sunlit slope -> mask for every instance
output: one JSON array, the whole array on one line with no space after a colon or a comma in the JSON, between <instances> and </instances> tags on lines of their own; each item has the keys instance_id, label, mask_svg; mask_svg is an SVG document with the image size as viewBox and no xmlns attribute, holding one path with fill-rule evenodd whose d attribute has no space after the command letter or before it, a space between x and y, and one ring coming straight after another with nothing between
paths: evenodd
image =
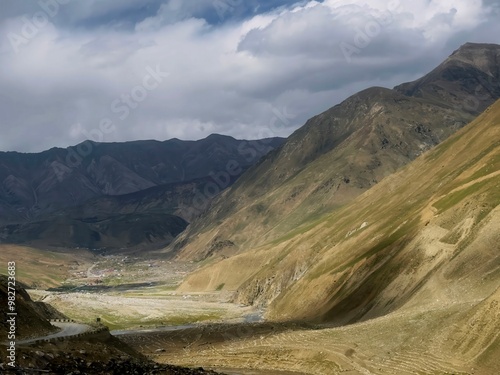
<instances>
[{"instance_id":1,"label":"sunlit slope","mask_svg":"<svg viewBox=\"0 0 500 375\"><path fill-rule=\"evenodd\" d=\"M47 288L60 286L62 282L68 278L76 270L85 270L92 262L94 258L93 254L84 250L77 250L75 249L70 252L58 252L39 249L31 247L12 245L0 245L0 274L8 274L7 266L9 262L16 262L16 277L17 281L25 284L26 286L34 288Z\"/></svg>"},{"instance_id":2,"label":"sunlit slope","mask_svg":"<svg viewBox=\"0 0 500 375\"><path fill-rule=\"evenodd\" d=\"M476 120L436 148L422 156L399 172L387 178L346 206L329 215L298 227L282 238L205 268L194 274L183 284L182 289L210 289L222 284L238 290L235 298L238 302L269 305L268 317L276 319L303 319L333 322L337 324L351 323L383 315L399 308L451 304L462 301L477 303L491 295L500 283L500 104L499 101Z\"/></svg>"},{"instance_id":3,"label":"sunlit slope","mask_svg":"<svg viewBox=\"0 0 500 375\"><path fill-rule=\"evenodd\" d=\"M401 85L392 90L378 87L366 89L307 121L305 125L292 134L282 146L270 153L259 163L246 172L232 187L223 193L201 217L194 221L169 250L173 250L179 259L215 261L223 257L229 257L279 238L298 226L318 219L345 205L389 175L441 142L472 120L500 97L500 72L497 65L500 60L500 45L465 44L434 70L417 81Z\"/></svg>"}]
</instances>

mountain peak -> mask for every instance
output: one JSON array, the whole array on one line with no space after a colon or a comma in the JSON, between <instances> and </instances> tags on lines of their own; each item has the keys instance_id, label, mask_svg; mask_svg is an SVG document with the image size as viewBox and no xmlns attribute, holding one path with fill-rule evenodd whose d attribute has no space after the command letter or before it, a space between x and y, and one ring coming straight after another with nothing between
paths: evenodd
<instances>
[{"instance_id":1,"label":"mountain peak","mask_svg":"<svg viewBox=\"0 0 500 375\"><path fill-rule=\"evenodd\" d=\"M491 76L498 74L498 61L500 61L500 45L494 44L472 43L466 43L452 53L448 59L443 63L445 64L451 62L459 62L473 66L486 73Z\"/></svg>"},{"instance_id":2,"label":"mountain peak","mask_svg":"<svg viewBox=\"0 0 500 375\"><path fill-rule=\"evenodd\" d=\"M453 53L441 64L425 76L415 81L396 86L395 90L404 95L422 98L435 101L439 101L454 108L463 108L468 112L474 115L481 113L493 102L500 97L500 45L490 44L466 43ZM473 97L473 105L469 102Z\"/></svg>"},{"instance_id":3,"label":"mountain peak","mask_svg":"<svg viewBox=\"0 0 500 375\"><path fill-rule=\"evenodd\" d=\"M452 56L467 52L474 51L494 50L498 50L500 49L500 45L494 44L483 43L479 43L467 42L459 47L459 48L452 53Z\"/></svg>"}]
</instances>

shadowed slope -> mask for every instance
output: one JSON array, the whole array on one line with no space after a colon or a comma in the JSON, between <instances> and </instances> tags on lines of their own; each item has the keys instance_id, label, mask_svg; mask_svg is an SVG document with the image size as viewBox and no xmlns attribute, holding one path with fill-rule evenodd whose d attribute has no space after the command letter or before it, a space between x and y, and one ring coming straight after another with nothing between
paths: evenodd
<instances>
[{"instance_id":1,"label":"shadowed slope","mask_svg":"<svg viewBox=\"0 0 500 375\"><path fill-rule=\"evenodd\" d=\"M192 275L182 289L206 289L224 282L230 288L238 288L236 300L244 303L269 305L268 316L277 319L309 319L346 324L381 316L404 306L428 305L485 298L495 291L500 281L500 207L500 101L471 124L431 151L422 156L399 172L387 178L349 204L329 215L296 229L283 237L260 247L207 267ZM232 269L230 274L222 270Z\"/></svg>"}]
</instances>

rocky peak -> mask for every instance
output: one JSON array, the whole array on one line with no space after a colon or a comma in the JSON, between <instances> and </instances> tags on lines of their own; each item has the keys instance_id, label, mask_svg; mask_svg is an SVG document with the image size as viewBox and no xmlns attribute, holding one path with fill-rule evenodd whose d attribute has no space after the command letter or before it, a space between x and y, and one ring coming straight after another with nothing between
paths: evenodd
<instances>
[{"instance_id":1,"label":"rocky peak","mask_svg":"<svg viewBox=\"0 0 500 375\"><path fill-rule=\"evenodd\" d=\"M491 76L499 75L500 47L500 45L490 44L466 43L452 53L445 63L453 61L456 62L460 62L471 65L488 74Z\"/></svg>"}]
</instances>

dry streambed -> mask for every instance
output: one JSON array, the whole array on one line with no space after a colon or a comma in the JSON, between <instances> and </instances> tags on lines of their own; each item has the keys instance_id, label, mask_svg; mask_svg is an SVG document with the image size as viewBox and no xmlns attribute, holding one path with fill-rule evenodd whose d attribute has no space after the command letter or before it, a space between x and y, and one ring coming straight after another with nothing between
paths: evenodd
<instances>
[{"instance_id":1,"label":"dry streambed","mask_svg":"<svg viewBox=\"0 0 500 375\"><path fill-rule=\"evenodd\" d=\"M125 256L107 256L100 259L85 270L75 271L62 287L53 291L29 291L33 298L50 304L70 318L83 322L95 322L97 317L112 330L132 329L191 324L206 322L231 322L244 321L247 316L255 316L255 309L228 303L230 293L222 291L210 293L184 293L175 291L177 286L196 265L189 263L175 263L162 260L130 258Z\"/></svg>"},{"instance_id":2,"label":"dry streambed","mask_svg":"<svg viewBox=\"0 0 500 375\"><path fill-rule=\"evenodd\" d=\"M403 310L366 322L338 328L316 327L300 324L270 323L244 323L245 317L255 315L255 310L227 302L229 295L222 291L211 293L182 293L174 290L193 266L147 261L129 263L129 259L107 258L101 262L93 265L89 271L74 278L71 283L84 286L65 292L38 292L37 296L72 318L85 322L93 321L98 317L113 330L189 325L183 329L146 331L120 335L121 339L139 351L158 362L194 367L199 366L221 370L229 374L251 375L334 374L350 375L359 374L434 374L441 373L468 374L473 372L470 364L460 360L442 349L450 346L448 329L456 319L479 301L470 301L467 306L453 301ZM189 326L194 323L206 323L193 327Z\"/></svg>"},{"instance_id":3,"label":"dry streambed","mask_svg":"<svg viewBox=\"0 0 500 375\"><path fill-rule=\"evenodd\" d=\"M234 321L254 312L251 308L238 306L233 304L220 301L207 301L208 296L178 295L173 293L165 294L160 298L138 297L129 297L116 295L92 293L63 293L59 294L51 294L44 298L44 302L49 303L66 315L76 320L86 322L95 321L97 317L112 330L119 329L136 329L142 327L147 327L167 325L178 325L214 321Z\"/></svg>"}]
</instances>

